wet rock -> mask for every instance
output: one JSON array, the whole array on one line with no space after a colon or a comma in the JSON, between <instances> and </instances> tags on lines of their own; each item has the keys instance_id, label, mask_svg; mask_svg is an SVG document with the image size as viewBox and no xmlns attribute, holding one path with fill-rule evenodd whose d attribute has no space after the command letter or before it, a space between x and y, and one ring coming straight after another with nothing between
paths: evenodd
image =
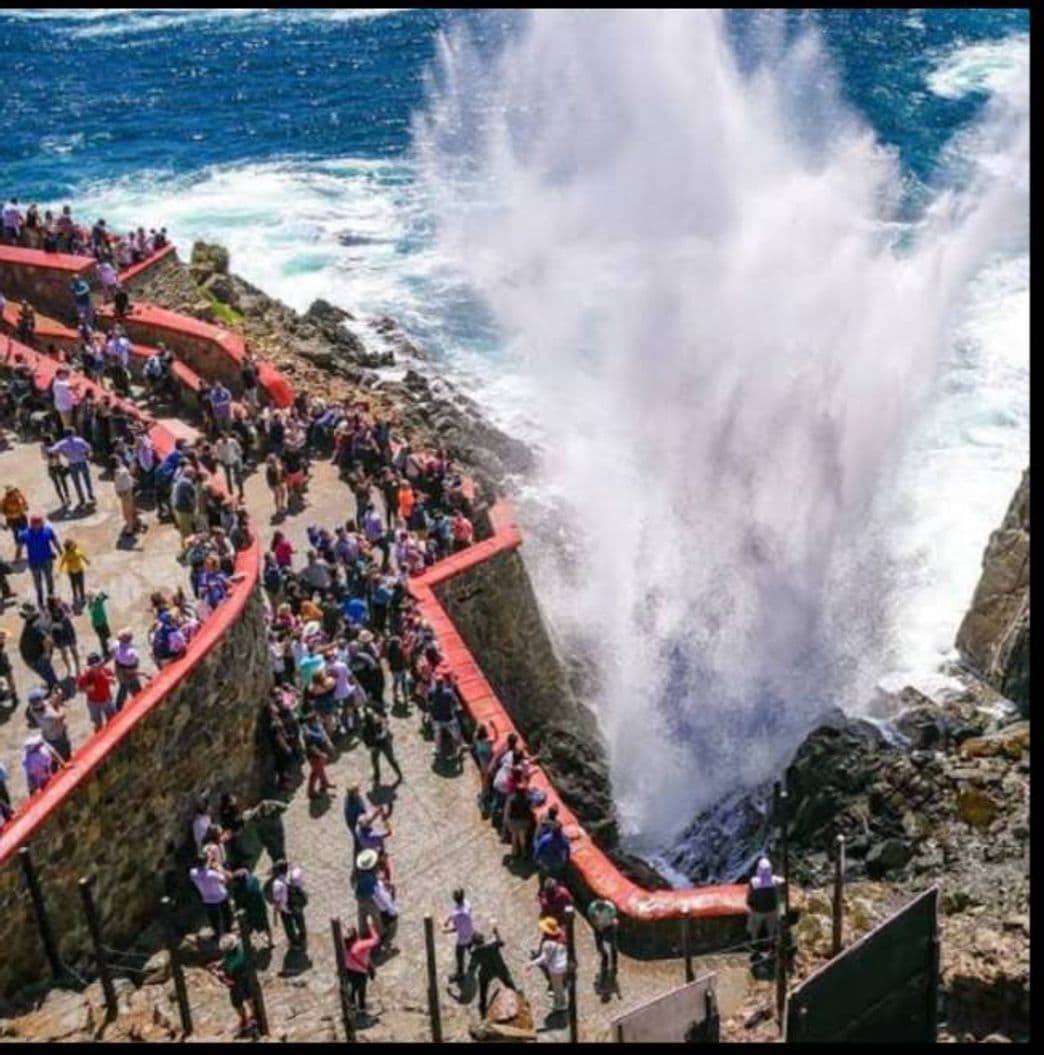
<instances>
[{"instance_id":1,"label":"wet rock","mask_svg":"<svg viewBox=\"0 0 1044 1055\"><path fill-rule=\"evenodd\" d=\"M1000 731L985 736L970 738L961 744L960 755L966 758L992 757L1001 755L1016 761L1020 760L1024 751L1028 751L1030 743L1030 721L1019 721L1003 727Z\"/></svg>"},{"instance_id":2,"label":"wet rock","mask_svg":"<svg viewBox=\"0 0 1044 1055\"><path fill-rule=\"evenodd\" d=\"M207 278L202 287L216 299L234 308L238 306L238 294L235 285L227 274L215 273Z\"/></svg>"},{"instance_id":3,"label":"wet rock","mask_svg":"<svg viewBox=\"0 0 1044 1055\"><path fill-rule=\"evenodd\" d=\"M305 313L303 317L325 325L337 325L345 321L354 321L356 317L348 311L334 305L320 298L313 301Z\"/></svg>"},{"instance_id":4,"label":"wet rock","mask_svg":"<svg viewBox=\"0 0 1044 1055\"><path fill-rule=\"evenodd\" d=\"M899 839L889 839L872 847L866 858L866 873L874 879L902 869L908 863L912 856L912 851L908 845Z\"/></svg>"},{"instance_id":5,"label":"wet rock","mask_svg":"<svg viewBox=\"0 0 1044 1055\"><path fill-rule=\"evenodd\" d=\"M202 241L198 241L193 244L190 259L190 267L196 272L207 274L227 274L229 266L229 252L222 246L215 243L206 243Z\"/></svg>"}]
</instances>

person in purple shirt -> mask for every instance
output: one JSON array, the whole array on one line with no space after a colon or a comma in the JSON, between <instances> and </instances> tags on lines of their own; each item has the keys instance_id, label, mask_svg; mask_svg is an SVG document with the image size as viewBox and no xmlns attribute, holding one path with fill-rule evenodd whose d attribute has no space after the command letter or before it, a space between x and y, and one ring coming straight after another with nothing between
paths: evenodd
<instances>
[{"instance_id":1,"label":"person in purple shirt","mask_svg":"<svg viewBox=\"0 0 1044 1055\"><path fill-rule=\"evenodd\" d=\"M225 431L231 422L232 412L232 393L219 381L214 384L209 393L209 400L213 413L216 427L220 431Z\"/></svg>"},{"instance_id":2,"label":"person in purple shirt","mask_svg":"<svg viewBox=\"0 0 1044 1055\"><path fill-rule=\"evenodd\" d=\"M48 449L48 453L62 455L68 464L72 481L76 489L80 506L95 503L89 468L89 461L92 451L91 445L81 437L75 434L72 429L65 429L61 439ZM88 497L84 500L84 487Z\"/></svg>"}]
</instances>

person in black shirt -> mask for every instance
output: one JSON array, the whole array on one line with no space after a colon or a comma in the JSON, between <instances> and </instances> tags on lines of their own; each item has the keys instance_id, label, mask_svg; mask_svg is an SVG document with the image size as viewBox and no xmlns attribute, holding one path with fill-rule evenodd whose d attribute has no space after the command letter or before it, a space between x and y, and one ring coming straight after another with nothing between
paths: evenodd
<instances>
[{"instance_id":1,"label":"person in black shirt","mask_svg":"<svg viewBox=\"0 0 1044 1055\"><path fill-rule=\"evenodd\" d=\"M496 921L491 921L492 937L488 939L478 931L471 937L469 971L477 968L478 975L480 1017L484 1018L487 1010L487 1002L489 986L495 978L512 991L518 990L501 953L504 943L497 928Z\"/></svg>"}]
</instances>

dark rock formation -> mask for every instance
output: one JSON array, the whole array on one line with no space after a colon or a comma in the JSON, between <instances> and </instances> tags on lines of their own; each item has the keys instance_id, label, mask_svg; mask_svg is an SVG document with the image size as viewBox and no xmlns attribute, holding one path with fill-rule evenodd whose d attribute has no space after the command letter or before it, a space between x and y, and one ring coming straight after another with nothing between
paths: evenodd
<instances>
[{"instance_id":1,"label":"dark rock formation","mask_svg":"<svg viewBox=\"0 0 1044 1055\"><path fill-rule=\"evenodd\" d=\"M983 560L983 570L969 609L958 632L957 646L964 658L986 681L1015 702L1027 713L1029 705L1029 628L1030 614L1029 579L1029 472L1027 468L999 529L991 535Z\"/></svg>"}]
</instances>

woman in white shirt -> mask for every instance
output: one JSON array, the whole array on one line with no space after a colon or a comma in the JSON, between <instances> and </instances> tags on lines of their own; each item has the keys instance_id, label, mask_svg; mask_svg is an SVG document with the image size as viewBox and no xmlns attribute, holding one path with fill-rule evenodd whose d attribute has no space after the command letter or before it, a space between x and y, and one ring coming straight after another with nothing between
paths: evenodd
<instances>
[{"instance_id":1,"label":"woman in white shirt","mask_svg":"<svg viewBox=\"0 0 1044 1055\"><path fill-rule=\"evenodd\" d=\"M526 964L527 969L540 966L546 969L553 990L553 1001L552 1012L562 1011L566 1009L565 979L568 968L568 951L565 935L556 920L551 917L545 917L539 921L538 925L541 932L541 942L536 956Z\"/></svg>"}]
</instances>

